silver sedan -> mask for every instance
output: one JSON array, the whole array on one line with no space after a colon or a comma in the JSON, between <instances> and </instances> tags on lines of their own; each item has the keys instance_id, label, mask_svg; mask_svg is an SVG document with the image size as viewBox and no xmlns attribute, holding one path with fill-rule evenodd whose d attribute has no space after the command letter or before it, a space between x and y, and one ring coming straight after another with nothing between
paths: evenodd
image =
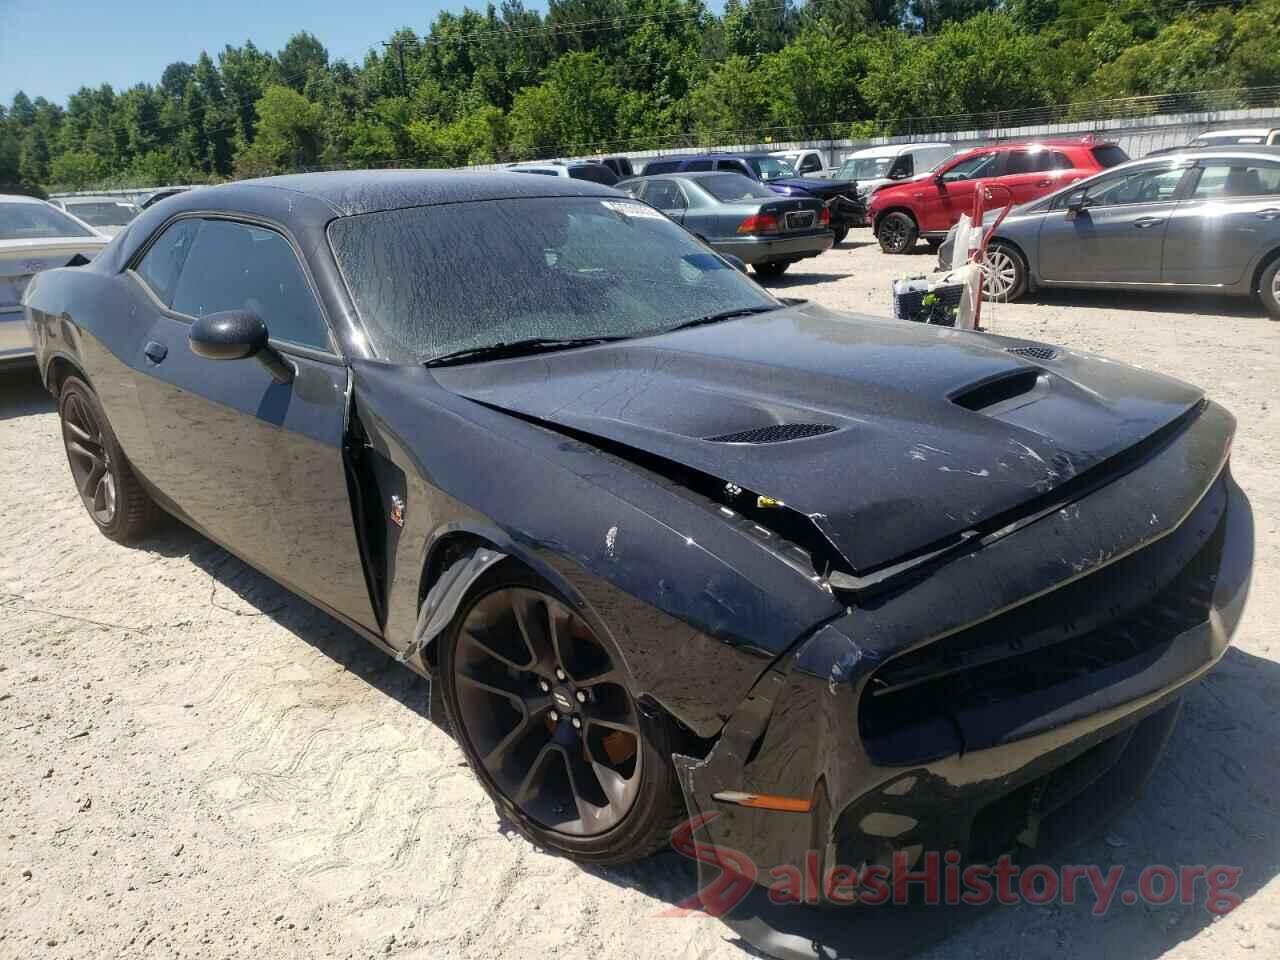
<instances>
[{"instance_id":1,"label":"silver sedan","mask_svg":"<svg viewBox=\"0 0 1280 960\"><path fill-rule=\"evenodd\" d=\"M1258 296L1271 318L1280 320L1280 148L1235 146L1161 155L1120 165L1010 212L988 245L985 282L988 299L1011 300L1042 287L1105 288ZM954 228L940 251L940 263L949 266L955 234Z\"/></svg>"}]
</instances>

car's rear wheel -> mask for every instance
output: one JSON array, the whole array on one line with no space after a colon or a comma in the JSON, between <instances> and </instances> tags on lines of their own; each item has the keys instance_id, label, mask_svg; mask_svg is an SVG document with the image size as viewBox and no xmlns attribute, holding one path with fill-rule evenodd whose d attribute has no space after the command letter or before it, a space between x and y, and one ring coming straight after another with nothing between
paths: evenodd
<instances>
[{"instance_id":1,"label":"car's rear wheel","mask_svg":"<svg viewBox=\"0 0 1280 960\"><path fill-rule=\"evenodd\" d=\"M832 228L834 236L834 245L837 245L841 243L846 239L850 229L848 226L836 226Z\"/></svg>"},{"instance_id":2,"label":"car's rear wheel","mask_svg":"<svg viewBox=\"0 0 1280 960\"><path fill-rule=\"evenodd\" d=\"M884 216L878 225L877 236L883 251L890 254L905 254L915 247L918 235L918 226L910 215L896 210Z\"/></svg>"},{"instance_id":3,"label":"car's rear wheel","mask_svg":"<svg viewBox=\"0 0 1280 960\"><path fill-rule=\"evenodd\" d=\"M989 301L1004 302L1015 300L1026 292L1027 284L1027 270L1025 262L1019 252L1011 246L998 242L993 242L988 247L983 264L983 298Z\"/></svg>"},{"instance_id":4,"label":"car's rear wheel","mask_svg":"<svg viewBox=\"0 0 1280 960\"><path fill-rule=\"evenodd\" d=\"M70 375L62 384L59 394L59 410L63 441L74 482L87 511L102 533L117 542L126 543L138 538L154 525L159 510L134 474L109 425L97 397L85 382Z\"/></svg>"},{"instance_id":5,"label":"car's rear wheel","mask_svg":"<svg viewBox=\"0 0 1280 960\"><path fill-rule=\"evenodd\" d=\"M532 842L590 863L621 863L648 856L665 843L683 808L673 766L668 721L636 703L623 659L611 640L594 629L549 584L527 571L498 568L472 589L446 635L439 667L446 708L458 741L472 767L501 812Z\"/></svg>"},{"instance_id":6,"label":"car's rear wheel","mask_svg":"<svg viewBox=\"0 0 1280 960\"><path fill-rule=\"evenodd\" d=\"M755 264L753 268L756 274L763 277L777 277L782 275L790 266L791 262L765 262Z\"/></svg>"},{"instance_id":7,"label":"car's rear wheel","mask_svg":"<svg viewBox=\"0 0 1280 960\"><path fill-rule=\"evenodd\" d=\"M1280 320L1280 258L1277 258L1262 272L1259 293L1263 306L1272 320Z\"/></svg>"}]
</instances>

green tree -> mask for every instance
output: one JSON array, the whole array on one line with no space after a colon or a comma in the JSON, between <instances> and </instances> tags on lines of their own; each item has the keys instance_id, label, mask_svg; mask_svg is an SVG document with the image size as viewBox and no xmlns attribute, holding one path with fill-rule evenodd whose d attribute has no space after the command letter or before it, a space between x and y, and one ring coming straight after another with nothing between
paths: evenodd
<instances>
[{"instance_id":1,"label":"green tree","mask_svg":"<svg viewBox=\"0 0 1280 960\"><path fill-rule=\"evenodd\" d=\"M94 153L84 150L66 151L53 159L49 176L53 184L72 190L81 190L96 184L105 174L100 158Z\"/></svg>"},{"instance_id":2,"label":"green tree","mask_svg":"<svg viewBox=\"0 0 1280 960\"><path fill-rule=\"evenodd\" d=\"M327 49L315 36L308 32L302 31L292 36L277 56L279 71L278 82L288 86L298 92L302 92L311 76L324 71L328 67L329 55Z\"/></svg>"},{"instance_id":3,"label":"green tree","mask_svg":"<svg viewBox=\"0 0 1280 960\"><path fill-rule=\"evenodd\" d=\"M281 85L270 85L257 104L257 135L255 141L237 156L235 173L239 176L258 176L302 170L316 164L322 148L323 116L321 109L292 88Z\"/></svg>"}]
</instances>

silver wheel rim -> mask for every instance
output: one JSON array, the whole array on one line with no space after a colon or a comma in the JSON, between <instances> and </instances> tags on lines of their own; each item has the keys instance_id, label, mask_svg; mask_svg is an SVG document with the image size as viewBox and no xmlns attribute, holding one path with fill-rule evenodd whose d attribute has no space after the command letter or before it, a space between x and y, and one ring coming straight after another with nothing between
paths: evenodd
<instances>
[{"instance_id":1,"label":"silver wheel rim","mask_svg":"<svg viewBox=\"0 0 1280 960\"><path fill-rule=\"evenodd\" d=\"M984 261L983 273L984 277L984 289L989 297L998 298L1007 296L1016 283L1017 267L1012 256L1002 250L989 250Z\"/></svg>"},{"instance_id":2,"label":"silver wheel rim","mask_svg":"<svg viewBox=\"0 0 1280 960\"><path fill-rule=\"evenodd\" d=\"M1274 303L1280 304L1280 271L1277 271L1273 276L1271 287L1271 295Z\"/></svg>"}]
</instances>

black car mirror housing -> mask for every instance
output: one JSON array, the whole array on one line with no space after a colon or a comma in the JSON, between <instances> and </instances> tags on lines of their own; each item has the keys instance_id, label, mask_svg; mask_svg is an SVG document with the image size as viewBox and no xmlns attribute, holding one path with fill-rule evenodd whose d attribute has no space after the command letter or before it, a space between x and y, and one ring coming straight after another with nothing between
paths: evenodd
<instances>
[{"instance_id":1,"label":"black car mirror housing","mask_svg":"<svg viewBox=\"0 0 1280 960\"><path fill-rule=\"evenodd\" d=\"M269 343L269 334L265 323L253 311L231 310L208 314L195 320L191 327L188 339L191 351L202 358L212 360L238 360L252 357L261 363L278 383L289 383L293 378L295 369Z\"/></svg>"}]
</instances>

